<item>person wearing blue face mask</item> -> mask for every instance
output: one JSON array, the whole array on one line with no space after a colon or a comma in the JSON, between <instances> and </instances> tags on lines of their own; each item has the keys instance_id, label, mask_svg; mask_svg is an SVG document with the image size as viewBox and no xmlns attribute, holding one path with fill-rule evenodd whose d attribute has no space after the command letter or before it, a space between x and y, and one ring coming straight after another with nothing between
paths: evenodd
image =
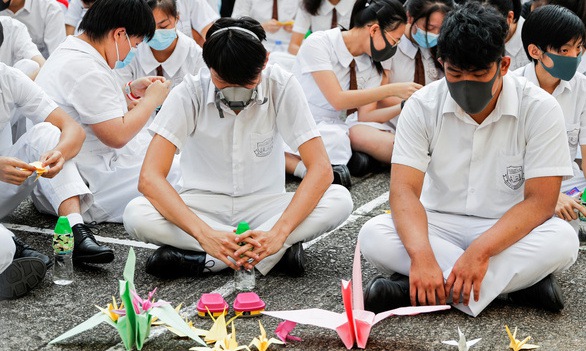
<instances>
[{"instance_id":1,"label":"person wearing blue face mask","mask_svg":"<svg viewBox=\"0 0 586 351\"><path fill-rule=\"evenodd\" d=\"M497 297L506 295L511 302L557 312L564 308L563 292L554 275L569 268L578 258L579 240L572 227L562 219L553 216L563 177L572 175L562 109L552 96L525 79L508 73L511 58L505 55L505 41L508 31L507 21L493 8L470 2L446 15L438 40L438 55L444 67L445 78L425 86L406 102L397 128L390 180L390 214L380 215L368 221L361 229L358 239L362 255L384 275L373 278L364 290L365 309L376 313L406 305L432 305L449 303L468 315L477 316Z\"/></svg>"},{"instance_id":2,"label":"person wearing blue face mask","mask_svg":"<svg viewBox=\"0 0 586 351\"><path fill-rule=\"evenodd\" d=\"M406 13L398 0L358 0L353 6L349 31L336 28L314 33L304 41L297 55L293 70L294 74L302 86L313 116L320 130L334 170L335 182L350 187L350 174L360 176L371 171L373 162L367 162L373 158L389 165L392 151L393 135L391 127L386 123L394 112L387 109L377 110L377 101L393 96L405 99L422 86L411 82L394 84L386 84L381 63L394 55L406 22ZM292 153L287 153L287 171L303 179L306 169L299 157ZM350 163L354 150L363 153L367 161Z\"/></svg>"},{"instance_id":3,"label":"person wearing blue face mask","mask_svg":"<svg viewBox=\"0 0 586 351\"><path fill-rule=\"evenodd\" d=\"M137 189L140 170L147 146L136 137L148 121L152 113L165 99L170 89L171 82L162 77L146 76L120 83L115 71L127 67L136 60L134 56L137 44L152 38L155 32L155 23L151 8L142 0L98 0L89 8L80 25L81 35L68 37L52 55L45 70L41 69L36 81L58 105L68 112L85 130L87 137L81 151L74 160L79 173L92 192L91 200L72 204L82 213L78 221L121 222L123 210L128 202L139 194ZM35 204L45 210L45 203L51 201L53 195L49 192L41 194ZM171 171L173 183L179 179L177 166ZM131 100L138 100L133 109L128 111L127 106ZM89 226L85 231L88 236L92 235Z\"/></svg>"},{"instance_id":4,"label":"person wearing blue face mask","mask_svg":"<svg viewBox=\"0 0 586 351\"><path fill-rule=\"evenodd\" d=\"M586 180L582 171L575 161L580 148L582 155L586 155L586 77L576 71L579 64L582 59L586 37L586 29L579 17L569 10L563 7L555 5L548 5L537 8L528 18L522 31L523 46L527 55L533 62L513 72L526 78L554 96L562 108L564 116L569 149L575 177L563 181L556 208L556 216L569 221L577 231L580 226L578 219L578 212L586 216L586 210L578 198L569 196L565 193L576 187L581 191L586 187ZM586 161L582 156L582 167L586 166Z\"/></svg>"}]
</instances>

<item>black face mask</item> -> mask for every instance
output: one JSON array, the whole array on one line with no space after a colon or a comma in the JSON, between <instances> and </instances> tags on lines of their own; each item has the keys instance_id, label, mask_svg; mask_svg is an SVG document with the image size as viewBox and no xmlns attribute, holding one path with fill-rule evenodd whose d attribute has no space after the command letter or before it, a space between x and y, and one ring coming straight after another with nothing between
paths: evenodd
<instances>
[{"instance_id":1,"label":"black face mask","mask_svg":"<svg viewBox=\"0 0 586 351\"><path fill-rule=\"evenodd\" d=\"M493 97L492 90L495 81L500 74L500 59L497 63L497 69L494 75L490 81L486 82L472 81L468 80L456 82L450 82L445 79L451 96L464 111L469 114L473 114L480 113L486 107Z\"/></svg>"},{"instance_id":2,"label":"black face mask","mask_svg":"<svg viewBox=\"0 0 586 351\"><path fill-rule=\"evenodd\" d=\"M2 0L0 0L0 11L2 11L8 8L10 5L11 0L10 0L7 2L6 3Z\"/></svg>"},{"instance_id":3,"label":"black face mask","mask_svg":"<svg viewBox=\"0 0 586 351\"><path fill-rule=\"evenodd\" d=\"M0 48L2 44L4 39L3 28L1 21L0 24Z\"/></svg>"},{"instance_id":4,"label":"black face mask","mask_svg":"<svg viewBox=\"0 0 586 351\"><path fill-rule=\"evenodd\" d=\"M389 59L396 53L397 49L397 45L391 45L386 38L383 31L379 30L382 36L385 43L385 47L381 50L377 50L374 46L372 37L370 37L371 58L376 62L381 62L385 61Z\"/></svg>"}]
</instances>

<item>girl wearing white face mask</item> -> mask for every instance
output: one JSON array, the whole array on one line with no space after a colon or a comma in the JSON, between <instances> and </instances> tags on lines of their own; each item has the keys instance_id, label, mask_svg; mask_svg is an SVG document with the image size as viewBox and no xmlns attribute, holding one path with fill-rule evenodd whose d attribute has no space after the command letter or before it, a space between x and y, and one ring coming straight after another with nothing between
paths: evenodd
<instances>
[{"instance_id":1,"label":"girl wearing white face mask","mask_svg":"<svg viewBox=\"0 0 586 351\"><path fill-rule=\"evenodd\" d=\"M122 83L148 76L161 76L172 82L171 87L178 85L186 74L196 75L201 67L205 67L202 57L202 50L194 41L176 28L179 18L175 0L148 0L148 4L152 10L156 25L156 30L153 38L138 45L136 57L129 65L116 71Z\"/></svg>"}]
</instances>

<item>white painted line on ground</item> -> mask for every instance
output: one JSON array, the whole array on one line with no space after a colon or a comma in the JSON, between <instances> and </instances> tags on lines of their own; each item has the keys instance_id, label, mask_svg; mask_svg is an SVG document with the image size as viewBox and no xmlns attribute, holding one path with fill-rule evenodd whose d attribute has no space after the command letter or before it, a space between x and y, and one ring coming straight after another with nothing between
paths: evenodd
<instances>
[{"instance_id":1,"label":"white painted line on ground","mask_svg":"<svg viewBox=\"0 0 586 351\"><path fill-rule=\"evenodd\" d=\"M313 240L303 244L304 248L307 249L328 236L332 233L341 228L356 221L357 220L370 212L377 207L388 201L389 192L387 192L361 206L354 211L347 220L331 231L324 234ZM219 293L224 297L234 293L235 289L233 283L231 281L211 292L215 293ZM191 319L197 314L196 303L193 303L180 310L180 313L184 318ZM163 327L156 327L151 330L151 334L145 343L165 333L167 329ZM124 351L125 349L122 343L120 343L108 349L107 351Z\"/></svg>"},{"instance_id":2,"label":"white painted line on ground","mask_svg":"<svg viewBox=\"0 0 586 351\"><path fill-rule=\"evenodd\" d=\"M95 237L99 242L104 243L108 243L141 248L153 249L157 249L159 246L156 245L128 239L120 239L95 235ZM41 228L15 224L6 223L2 223L7 229L29 232L46 234L47 235L53 235L53 230L51 229Z\"/></svg>"}]
</instances>

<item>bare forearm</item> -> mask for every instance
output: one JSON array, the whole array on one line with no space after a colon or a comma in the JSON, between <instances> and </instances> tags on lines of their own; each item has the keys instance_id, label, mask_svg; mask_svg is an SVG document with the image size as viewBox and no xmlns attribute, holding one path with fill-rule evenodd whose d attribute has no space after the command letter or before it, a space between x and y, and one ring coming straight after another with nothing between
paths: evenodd
<instances>
[{"instance_id":1,"label":"bare forearm","mask_svg":"<svg viewBox=\"0 0 586 351\"><path fill-rule=\"evenodd\" d=\"M412 191L396 187L391 189L390 194L390 199L391 211L396 230L412 260L413 260L419 255L433 255L428 235L428 224L427 215L425 210L417 195Z\"/></svg>"},{"instance_id":2,"label":"bare forearm","mask_svg":"<svg viewBox=\"0 0 586 351\"><path fill-rule=\"evenodd\" d=\"M401 110L400 105L390 106L392 107L380 108L376 109L363 113L362 114L359 110L358 119L361 122L370 122L385 123L392 119L400 114Z\"/></svg>"}]
</instances>

